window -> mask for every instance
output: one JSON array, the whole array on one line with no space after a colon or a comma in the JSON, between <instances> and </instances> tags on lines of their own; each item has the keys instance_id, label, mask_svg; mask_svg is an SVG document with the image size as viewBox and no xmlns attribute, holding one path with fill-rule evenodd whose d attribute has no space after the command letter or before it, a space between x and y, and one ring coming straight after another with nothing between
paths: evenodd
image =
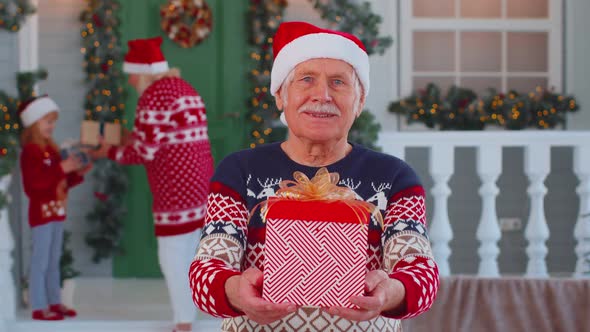
<instances>
[{"instance_id":1,"label":"window","mask_svg":"<svg viewBox=\"0 0 590 332\"><path fill-rule=\"evenodd\" d=\"M531 91L537 86L562 90L562 0L401 0L400 11L400 62L401 96L407 96L415 89L423 88L429 81L438 84L444 91L453 84L473 89L479 94L491 87L503 92L510 90L525 92Z\"/></svg>"}]
</instances>

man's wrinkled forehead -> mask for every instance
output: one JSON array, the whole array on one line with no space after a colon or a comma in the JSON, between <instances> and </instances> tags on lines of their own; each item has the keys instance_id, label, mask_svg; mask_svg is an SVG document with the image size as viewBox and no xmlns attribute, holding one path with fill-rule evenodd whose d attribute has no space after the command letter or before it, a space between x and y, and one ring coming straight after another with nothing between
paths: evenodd
<instances>
[{"instance_id":1,"label":"man's wrinkled forehead","mask_svg":"<svg viewBox=\"0 0 590 332\"><path fill-rule=\"evenodd\" d=\"M303 62L295 66L294 70L294 74L299 76L304 75L317 75L321 73L325 73L329 76L353 77L352 76L354 72L354 68L348 63L344 61L336 59L322 58L315 59L311 59Z\"/></svg>"}]
</instances>

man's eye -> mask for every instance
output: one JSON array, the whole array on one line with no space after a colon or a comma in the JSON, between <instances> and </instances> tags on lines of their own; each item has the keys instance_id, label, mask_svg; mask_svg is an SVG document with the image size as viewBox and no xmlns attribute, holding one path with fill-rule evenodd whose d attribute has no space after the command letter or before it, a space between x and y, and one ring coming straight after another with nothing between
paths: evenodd
<instances>
[{"instance_id":1,"label":"man's eye","mask_svg":"<svg viewBox=\"0 0 590 332\"><path fill-rule=\"evenodd\" d=\"M305 82L311 82L313 80L312 77L308 76L306 76L301 79L301 80Z\"/></svg>"},{"instance_id":2,"label":"man's eye","mask_svg":"<svg viewBox=\"0 0 590 332\"><path fill-rule=\"evenodd\" d=\"M336 79L332 82L336 85L343 85L344 83L345 82L339 79Z\"/></svg>"}]
</instances>

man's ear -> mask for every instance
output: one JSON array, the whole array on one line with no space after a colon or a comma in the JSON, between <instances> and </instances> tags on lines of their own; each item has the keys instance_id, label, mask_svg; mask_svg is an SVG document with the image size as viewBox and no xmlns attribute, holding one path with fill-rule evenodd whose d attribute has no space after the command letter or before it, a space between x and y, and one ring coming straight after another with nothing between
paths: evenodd
<instances>
[{"instance_id":1,"label":"man's ear","mask_svg":"<svg viewBox=\"0 0 590 332\"><path fill-rule=\"evenodd\" d=\"M360 97L360 100L358 104L358 110L356 110L356 118L358 118L361 114L364 108L365 100L365 96L363 92Z\"/></svg>"},{"instance_id":2,"label":"man's ear","mask_svg":"<svg viewBox=\"0 0 590 332\"><path fill-rule=\"evenodd\" d=\"M277 107L277 109L282 111L283 109L283 99L281 94L282 90L280 87L275 94L275 103Z\"/></svg>"}]
</instances>

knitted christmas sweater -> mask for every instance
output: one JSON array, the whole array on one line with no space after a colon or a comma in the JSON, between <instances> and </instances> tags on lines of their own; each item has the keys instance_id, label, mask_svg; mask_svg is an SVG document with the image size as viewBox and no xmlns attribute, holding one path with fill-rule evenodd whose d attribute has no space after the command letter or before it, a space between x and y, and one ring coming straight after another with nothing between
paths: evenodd
<instances>
[{"instance_id":1,"label":"knitted christmas sweater","mask_svg":"<svg viewBox=\"0 0 590 332\"><path fill-rule=\"evenodd\" d=\"M340 173L340 184L352 188L359 197L378 206L384 217L384 228L374 222L369 225L368 256L366 268L370 270L383 269L392 277L402 282L406 290L405 306L397 312L383 312L381 316L369 321L361 322L347 321L312 307L304 307L279 321L261 326L231 308L224 293L224 286L227 279L250 267L263 268L265 241L265 226L257 209L250 217L250 211L259 203L274 195L281 180L293 179L293 171L301 171L311 179L319 169L298 164L285 155L278 142L232 154L220 163L212 180L208 197L206 222L198 251L190 270L190 280L194 301L200 309L214 316L226 318L223 323L223 331L324 331L397 331L402 328L399 319L413 317L429 309L433 302L439 285L438 268L433 258L427 235L424 191L414 171L404 162L394 157L372 151L354 144L352 151L343 159L327 167L329 171Z\"/></svg>"},{"instance_id":2,"label":"knitted christmas sweater","mask_svg":"<svg viewBox=\"0 0 590 332\"><path fill-rule=\"evenodd\" d=\"M24 190L29 199L29 226L34 227L57 221L64 221L66 218L66 202L59 199L57 193L58 185L65 179L68 189L82 182L84 178L75 172L65 174L60 166L61 157L58 151L50 145L43 147L37 144L26 144L23 147L20 159L20 164Z\"/></svg>"},{"instance_id":3,"label":"knitted christmas sweater","mask_svg":"<svg viewBox=\"0 0 590 332\"><path fill-rule=\"evenodd\" d=\"M109 150L109 158L124 164L140 164L145 167L153 199L153 213L156 236L169 236L189 233L203 226L209 182L213 173L213 163L208 136L205 105L199 95L184 79L173 77L160 79L149 86L139 98L132 136L132 142L122 147L114 147Z\"/></svg>"}]
</instances>

